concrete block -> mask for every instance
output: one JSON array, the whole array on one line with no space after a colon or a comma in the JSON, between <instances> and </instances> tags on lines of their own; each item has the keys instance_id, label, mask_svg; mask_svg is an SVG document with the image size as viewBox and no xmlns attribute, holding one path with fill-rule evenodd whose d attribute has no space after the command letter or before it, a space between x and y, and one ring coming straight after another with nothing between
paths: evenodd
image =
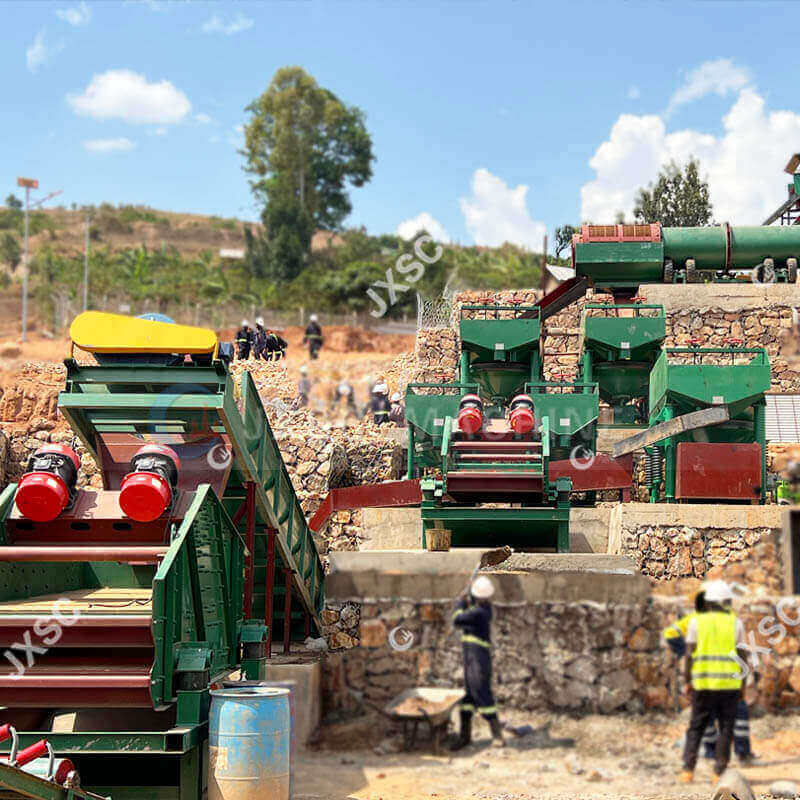
<instances>
[{"instance_id":1,"label":"concrete block","mask_svg":"<svg viewBox=\"0 0 800 800\"><path fill-rule=\"evenodd\" d=\"M359 550L406 550L421 549L422 537L422 528L420 508L365 508L362 512L362 526Z\"/></svg>"},{"instance_id":2,"label":"concrete block","mask_svg":"<svg viewBox=\"0 0 800 800\"><path fill-rule=\"evenodd\" d=\"M295 724L297 745L303 746L308 742L312 734L320 724L322 696L321 692L322 672L321 662L316 660L305 663L267 663L263 679L267 681L292 681L296 682L295 701Z\"/></svg>"}]
</instances>

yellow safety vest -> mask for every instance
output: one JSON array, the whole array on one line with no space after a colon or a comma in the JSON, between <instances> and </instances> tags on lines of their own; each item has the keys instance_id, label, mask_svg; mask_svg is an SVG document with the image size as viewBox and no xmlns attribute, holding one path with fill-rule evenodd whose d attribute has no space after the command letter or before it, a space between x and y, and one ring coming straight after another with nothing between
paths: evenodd
<instances>
[{"instance_id":1,"label":"yellow safety vest","mask_svg":"<svg viewBox=\"0 0 800 800\"><path fill-rule=\"evenodd\" d=\"M742 687L742 674L736 654L736 627L737 619L734 613L722 611L710 611L696 615L697 641L692 656L692 686L696 691L709 690L735 690Z\"/></svg>"},{"instance_id":2,"label":"yellow safety vest","mask_svg":"<svg viewBox=\"0 0 800 800\"><path fill-rule=\"evenodd\" d=\"M665 640L680 637L685 639L691 620L697 616L697 612L694 611L680 618L663 630L662 635Z\"/></svg>"}]
</instances>

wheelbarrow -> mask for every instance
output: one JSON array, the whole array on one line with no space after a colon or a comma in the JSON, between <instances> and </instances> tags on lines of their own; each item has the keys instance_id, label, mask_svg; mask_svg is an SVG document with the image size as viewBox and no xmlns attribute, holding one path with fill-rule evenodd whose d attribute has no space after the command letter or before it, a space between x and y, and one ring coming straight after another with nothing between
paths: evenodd
<instances>
[{"instance_id":1,"label":"wheelbarrow","mask_svg":"<svg viewBox=\"0 0 800 800\"><path fill-rule=\"evenodd\" d=\"M440 755L442 739L446 734L451 714L454 708L462 699L464 695L463 690L434 687L417 687L405 691L395 697L382 709L382 713L394 721L402 723L403 729L404 750L411 750L415 746L420 723L427 723L429 730L429 736L435 754Z\"/></svg>"}]
</instances>

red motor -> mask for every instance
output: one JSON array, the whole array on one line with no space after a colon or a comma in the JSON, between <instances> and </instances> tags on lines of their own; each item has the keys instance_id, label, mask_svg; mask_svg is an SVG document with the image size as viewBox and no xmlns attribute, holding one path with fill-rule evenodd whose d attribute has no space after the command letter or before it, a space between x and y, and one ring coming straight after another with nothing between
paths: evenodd
<instances>
[{"instance_id":1,"label":"red motor","mask_svg":"<svg viewBox=\"0 0 800 800\"><path fill-rule=\"evenodd\" d=\"M177 485L180 462L178 455L169 447L157 444L148 444L139 449L131 459L131 471L122 478L119 501L122 511L129 517L140 522L150 522L158 518L172 505Z\"/></svg>"},{"instance_id":2,"label":"red motor","mask_svg":"<svg viewBox=\"0 0 800 800\"><path fill-rule=\"evenodd\" d=\"M510 426L516 434L524 434L529 432L533 429L535 421L533 400L529 395L521 394L513 398L510 404L509 421Z\"/></svg>"},{"instance_id":3,"label":"red motor","mask_svg":"<svg viewBox=\"0 0 800 800\"><path fill-rule=\"evenodd\" d=\"M55 519L74 500L76 484L80 460L74 450L64 444L49 444L41 447L30 458L24 475L19 482L15 499L18 510L25 518L38 522L47 522Z\"/></svg>"},{"instance_id":4,"label":"red motor","mask_svg":"<svg viewBox=\"0 0 800 800\"><path fill-rule=\"evenodd\" d=\"M483 404L481 398L475 394L467 394L462 397L459 404L459 410L457 419L460 430L466 434L472 435L476 433L481 429L483 422Z\"/></svg>"}]
</instances>

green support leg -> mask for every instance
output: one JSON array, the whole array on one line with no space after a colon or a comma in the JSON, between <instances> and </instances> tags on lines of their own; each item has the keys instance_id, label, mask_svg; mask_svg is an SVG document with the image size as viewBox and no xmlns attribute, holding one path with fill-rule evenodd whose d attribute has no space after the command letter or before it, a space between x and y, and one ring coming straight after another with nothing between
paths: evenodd
<instances>
[{"instance_id":1,"label":"green support leg","mask_svg":"<svg viewBox=\"0 0 800 800\"><path fill-rule=\"evenodd\" d=\"M767 457L766 428L766 405L763 401L754 406L754 423L756 440L761 448L761 477L760 504L766 503L766 491L767 471L766 467Z\"/></svg>"},{"instance_id":2,"label":"green support leg","mask_svg":"<svg viewBox=\"0 0 800 800\"><path fill-rule=\"evenodd\" d=\"M673 437L670 437L665 440L664 446L665 466L665 502L674 502L675 498L676 464L676 444ZM666 404L663 414L663 421L667 421L673 419L674 415L674 409L670 406Z\"/></svg>"},{"instance_id":3,"label":"green support leg","mask_svg":"<svg viewBox=\"0 0 800 800\"><path fill-rule=\"evenodd\" d=\"M569 531L569 521L567 521L558 523L557 538L557 553L566 553L570 552Z\"/></svg>"},{"instance_id":4,"label":"green support leg","mask_svg":"<svg viewBox=\"0 0 800 800\"><path fill-rule=\"evenodd\" d=\"M531 352L530 375L530 382L535 383L542 381L541 361L539 352L535 350Z\"/></svg>"},{"instance_id":5,"label":"green support leg","mask_svg":"<svg viewBox=\"0 0 800 800\"><path fill-rule=\"evenodd\" d=\"M462 351L460 357L460 381L462 384L469 383L469 353L466 351Z\"/></svg>"},{"instance_id":6,"label":"green support leg","mask_svg":"<svg viewBox=\"0 0 800 800\"><path fill-rule=\"evenodd\" d=\"M180 756L180 773L179 800L197 800L206 796L205 774L204 763L204 755L207 751L207 740Z\"/></svg>"},{"instance_id":7,"label":"green support leg","mask_svg":"<svg viewBox=\"0 0 800 800\"><path fill-rule=\"evenodd\" d=\"M584 384L591 384L593 380L592 375L593 371L591 354L587 351L583 353L582 364L582 380ZM588 385L584 387L584 392L589 392L592 388Z\"/></svg>"}]
</instances>

